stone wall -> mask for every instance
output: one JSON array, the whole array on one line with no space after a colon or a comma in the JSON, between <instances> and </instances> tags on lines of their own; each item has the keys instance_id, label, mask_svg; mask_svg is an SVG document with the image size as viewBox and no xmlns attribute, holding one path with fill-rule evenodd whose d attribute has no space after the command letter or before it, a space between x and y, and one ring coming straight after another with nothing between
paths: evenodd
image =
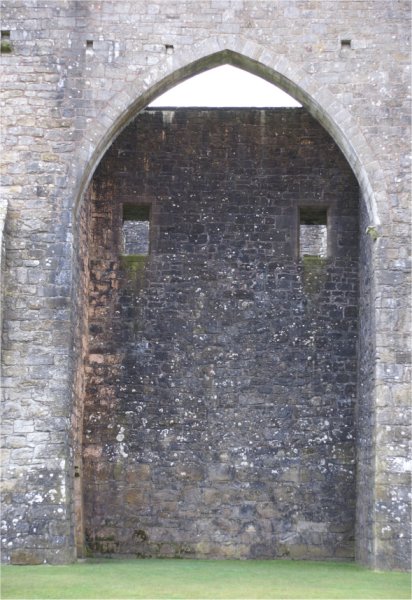
<instances>
[{"instance_id":1,"label":"stone wall","mask_svg":"<svg viewBox=\"0 0 412 600\"><path fill-rule=\"evenodd\" d=\"M91 185L93 199L90 256L90 354L85 403L84 444L84 489L86 540L89 552L149 556L350 558L354 556L356 347L358 287L358 184L331 137L302 109L246 110L183 110L144 112L120 135L100 165ZM298 207L328 208L330 257L298 256ZM122 204L151 205L150 256L122 255Z\"/></svg>"},{"instance_id":2,"label":"stone wall","mask_svg":"<svg viewBox=\"0 0 412 600\"><path fill-rule=\"evenodd\" d=\"M362 191L362 225L360 241L367 264L361 266L361 288L367 293L360 312L367 354L359 374L359 416L371 443L358 453L358 480L358 558L374 568L407 568L410 563L410 530L407 524L410 499L410 464L408 450L410 415L410 220L409 153L410 105L408 98L410 55L410 2L378 0L333 0L292 0L284 2L237 0L135 1L1 0L1 30L10 42L10 52L1 54L2 173L1 220L6 217L2 255L3 329L2 352L2 443L4 447L2 458L2 560L63 562L75 559L74 531L75 471L74 456L82 434L75 418L78 435L73 439L73 414L82 414L81 380L75 374L85 348L79 340L85 325L82 291L88 275L82 275L79 226L89 179L115 137L153 98L185 78L226 62L257 74L294 95L334 138L351 167Z\"/></svg>"},{"instance_id":3,"label":"stone wall","mask_svg":"<svg viewBox=\"0 0 412 600\"><path fill-rule=\"evenodd\" d=\"M374 487L369 484L375 477L375 467L374 462L376 439L371 432L375 432L376 424L375 408L373 404L374 374L374 359L375 353L373 333L375 329L374 316L371 309L375 288L374 275L371 269L371 258L374 242L370 236L362 236L360 245L359 266L360 273L359 284L359 326L358 349L358 396L363 401L356 404L357 442L357 532L356 538L357 548L357 554L361 560L365 560L368 552L373 552L373 546L374 542L373 531L375 527L373 510L374 500ZM365 212L364 205L360 202L360 230L364 231L367 226L367 216Z\"/></svg>"}]
</instances>

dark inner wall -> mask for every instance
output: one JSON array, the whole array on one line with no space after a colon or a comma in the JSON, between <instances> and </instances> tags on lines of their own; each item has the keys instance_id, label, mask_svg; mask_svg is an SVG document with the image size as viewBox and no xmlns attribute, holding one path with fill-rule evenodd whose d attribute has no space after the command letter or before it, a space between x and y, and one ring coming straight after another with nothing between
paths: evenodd
<instances>
[{"instance_id":1,"label":"dark inner wall","mask_svg":"<svg viewBox=\"0 0 412 600\"><path fill-rule=\"evenodd\" d=\"M347 558L353 556L355 493L355 451L354 410L356 391L356 361L358 253L358 187L353 174L332 139L303 109L237 110L180 109L175 111L145 111L119 136L100 165L91 184L93 200L90 239L89 345L84 420L84 503L87 546L91 552L162 556ZM298 257L298 207L327 207L328 259ZM150 255L121 258L122 203L150 205Z\"/></svg>"}]
</instances>

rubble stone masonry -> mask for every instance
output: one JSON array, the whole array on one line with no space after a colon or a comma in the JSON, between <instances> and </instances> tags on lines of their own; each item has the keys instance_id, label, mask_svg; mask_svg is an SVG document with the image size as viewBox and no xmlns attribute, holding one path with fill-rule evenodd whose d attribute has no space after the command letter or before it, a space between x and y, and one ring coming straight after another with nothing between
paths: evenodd
<instances>
[{"instance_id":1,"label":"rubble stone masonry","mask_svg":"<svg viewBox=\"0 0 412 600\"><path fill-rule=\"evenodd\" d=\"M17 563L70 562L89 551L143 555L351 557L373 568L405 569L410 567L410 200L409 163L410 2L402 0L289 0L85 1L1 0L2 190L0 203L2 354L2 561ZM220 64L232 64L260 76L292 94L305 107L296 111L143 111L152 99L184 79ZM298 256L298 203L327 206L328 257L310 261ZM150 206L150 246L148 255L121 257L121 203L136 204Z\"/></svg>"},{"instance_id":2,"label":"rubble stone masonry","mask_svg":"<svg viewBox=\"0 0 412 600\"><path fill-rule=\"evenodd\" d=\"M355 514L355 446L354 411L357 378L356 355L358 287L358 182L331 138L304 109L240 110L145 111L118 137L94 176L90 252L90 350L85 402L83 475L86 543L90 553L153 556L353 558ZM150 255L123 255L120 234L124 203L150 207ZM299 206L315 213L321 207L328 210L328 257L298 255Z\"/></svg>"}]
</instances>

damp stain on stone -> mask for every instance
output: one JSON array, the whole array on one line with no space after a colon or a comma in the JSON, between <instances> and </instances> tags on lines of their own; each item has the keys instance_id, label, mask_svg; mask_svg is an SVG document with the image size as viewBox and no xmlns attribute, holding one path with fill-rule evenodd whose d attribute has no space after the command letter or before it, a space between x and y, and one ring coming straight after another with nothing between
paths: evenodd
<instances>
[{"instance_id":1,"label":"damp stain on stone","mask_svg":"<svg viewBox=\"0 0 412 600\"><path fill-rule=\"evenodd\" d=\"M130 285L131 285L137 289L143 288L145 277L145 270L148 260L148 256L141 254L132 254L128 255L120 255L120 267Z\"/></svg>"},{"instance_id":2,"label":"damp stain on stone","mask_svg":"<svg viewBox=\"0 0 412 600\"><path fill-rule=\"evenodd\" d=\"M147 542L149 538L148 537L147 533L143 530L141 529L137 529L139 530L135 530L133 534L134 538L137 542Z\"/></svg>"},{"instance_id":3,"label":"damp stain on stone","mask_svg":"<svg viewBox=\"0 0 412 600\"><path fill-rule=\"evenodd\" d=\"M322 290L327 278L327 273L328 259L318 256L311 256L307 255L302 257L303 273L303 287L306 294L310 297L317 296Z\"/></svg>"}]
</instances>

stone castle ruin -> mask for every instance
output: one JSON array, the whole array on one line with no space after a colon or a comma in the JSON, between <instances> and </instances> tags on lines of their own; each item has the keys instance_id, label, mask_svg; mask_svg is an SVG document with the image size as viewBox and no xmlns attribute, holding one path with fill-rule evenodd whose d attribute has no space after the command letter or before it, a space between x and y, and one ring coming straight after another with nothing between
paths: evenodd
<instances>
[{"instance_id":1,"label":"stone castle ruin","mask_svg":"<svg viewBox=\"0 0 412 600\"><path fill-rule=\"evenodd\" d=\"M409 249L408 127L409 3L385 1L242 0L158 1L9 0L1 2L3 123L2 264L2 559L15 564L62 563L89 556L352 559L375 569L408 569L410 557L410 478L408 444L410 438ZM232 64L266 79L294 96L303 108L146 108L155 97L193 75L222 64Z\"/></svg>"}]
</instances>

